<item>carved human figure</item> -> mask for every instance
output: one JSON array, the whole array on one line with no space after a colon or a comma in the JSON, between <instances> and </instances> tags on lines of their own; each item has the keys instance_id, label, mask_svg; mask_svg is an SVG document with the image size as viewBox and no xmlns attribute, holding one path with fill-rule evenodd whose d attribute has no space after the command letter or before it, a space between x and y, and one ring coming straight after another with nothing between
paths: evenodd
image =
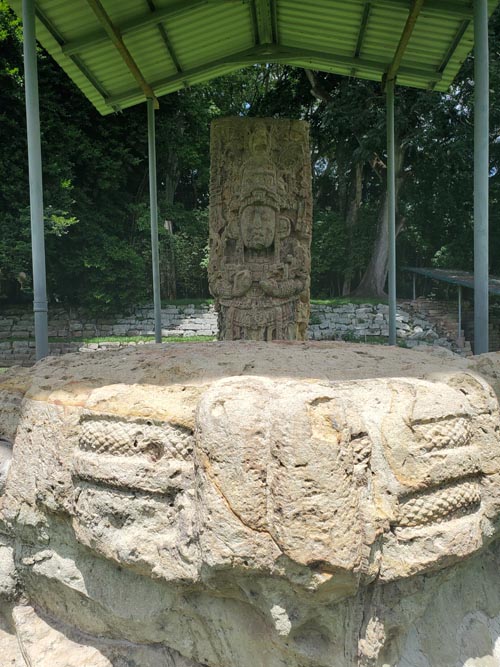
<instances>
[{"instance_id":1,"label":"carved human figure","mask_svg":"<svg viewBox=\"0 0 500 667\"><path fill-rule=\"evenodd\" d=\"M307 125L299 121L230 118L215 122L212 126L212 160L209 281L219 315L219 337L223 339L250 339L263 340L304 338L309 314L309 273L310 269L311 201L310 168L308 158Z\"/></svg>"}]
</instances>

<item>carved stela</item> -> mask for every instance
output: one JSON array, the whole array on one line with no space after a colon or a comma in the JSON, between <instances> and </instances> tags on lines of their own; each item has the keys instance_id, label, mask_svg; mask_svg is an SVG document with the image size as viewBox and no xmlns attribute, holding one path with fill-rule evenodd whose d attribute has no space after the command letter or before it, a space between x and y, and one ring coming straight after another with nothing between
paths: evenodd
<instances>
[{"instance_id":1,"label":"carved stela","mask_svg":"<svg viewBox=\"0 0 500 667\"><path fill-rule=\"evenodd\" d=\"M228 118L213 121L211 131L210 243L209 284L219 315L219 338L225 340L249 339L254 340L305 339L310 307L310 252L312 216L311 172L308 133L308 124L302 121L260 118Z\"/></svg>"}]
</instances>

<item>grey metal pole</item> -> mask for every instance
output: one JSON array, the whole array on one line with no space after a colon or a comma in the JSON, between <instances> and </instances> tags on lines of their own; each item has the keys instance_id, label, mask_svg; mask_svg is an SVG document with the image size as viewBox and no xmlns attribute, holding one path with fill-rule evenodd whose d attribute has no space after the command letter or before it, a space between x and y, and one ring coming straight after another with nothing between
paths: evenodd
<instances>
[{"instance_id":1,"label":"grey metal pole","mask_svg":"<svg viewBox=\"0 0 500 667\"><path fill-rule=\"evenodd\" d=\"M488 249L488 227L489 127L488 15L488 0L474 0L474 72L475 80L474 103L474 354L488 353L488 276L489 272Z\"/></svg>"},{"instance_id":2,"label":"grey metal pole","mask_svg":"<svg viewBox=\"0 0 500 667\"><path fill-rule=\"evenodd\" d=\"M416 301L416 275L417 274L413 273L413 301Z\"/></svg>"},{"instance_id":3,"label":"grey metal pole","mask_svg":"<svg viewBox=\"0 0 500 667\"><path fill-rule=\"evenodd\" d=\"M150 199L151 236L152 258L152 264L154 307L155 333L155 343L162 343L161 303L160 286L159 257L158 226L157 187L156 158L155 132L154 100L148 97L147 102L148 130L149 183Z\"/></svg>"},{"instance_id":4,"label":"grey metal pole","mask_svg":"<svg viewBox=\"0 0 500 667\"><path fill-rule=\"evenodd\" d=\"M460 340L462 335L462 287L460 284L458 287L458 330L457 339Z\"/></svg>"},{"instance_id":5,"label":"grey metal pole","mask_svg":"<svg viewBox=\"0 0 500 667\"><path fill-rule=\"evenodd\" d=\"M388 237L389 250L388 273L389 317L389 345L396 345L396 244L395 221L396 208L395 195L395 157L394 144L395 140L394 131L394 96L395 80L387 80L386 89L387 115L387 196L388 200L387 211Z\"/></svg>"},{"instance_id":6,"label":"grey metal pole","mask_svg":"<svg viewBox=\"0 0 500 667\"><path fill-rule=\"evenodd\" d=\"M30 202L32 257L34 300L34 312L36 355L37 360L49 355L48 336L48 311L46 281L42 171L37 66L35 22L35 0L22 0L24 63L28 158Z\"/></svg>"}]
</instances>

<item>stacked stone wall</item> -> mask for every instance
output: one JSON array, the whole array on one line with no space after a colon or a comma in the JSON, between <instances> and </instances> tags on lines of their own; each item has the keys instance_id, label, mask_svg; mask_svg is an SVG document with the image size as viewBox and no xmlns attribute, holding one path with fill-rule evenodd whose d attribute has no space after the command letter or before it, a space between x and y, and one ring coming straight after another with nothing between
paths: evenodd
<instances>
[{"instance_id":1,"label":"stacked stone wall","mask_svg":"<svg viewBox=\"0 0 500 667\"><path fill-rule=\"evenodd\" d=\"M50 310L49 321L50 353L56 355L77 351L108 349L145 344L144 342L106 341L110 337L150 336L154 334L154 314L152 306L142 306L136 308L127 315L119 315L102 318L93 317L80 310L69 312L62 309ZM308 333L309 340L364 340L368 342L388 338L388 306L383 304L347 304L339 306L312 304ZM11 308L0 315L0 366L19 364L28 365L34 362L35 351L33 315L29 308ZM171 305L162 309L162 333L163 337L217 336L217 315L211 304L192 305ZM440 336L430 322L417 314L398 308L397 317L397 336L409 347L420 345L438 345L455 350L452 340ZM101 338L102 342L86 343L74 340L80 338Z\"/></svg>"}]
</instances>

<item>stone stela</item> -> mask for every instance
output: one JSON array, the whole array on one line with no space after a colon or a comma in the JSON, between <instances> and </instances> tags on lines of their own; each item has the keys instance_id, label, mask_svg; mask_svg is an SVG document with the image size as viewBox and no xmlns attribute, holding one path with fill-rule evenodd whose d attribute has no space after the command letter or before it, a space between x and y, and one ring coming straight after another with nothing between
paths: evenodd
<instances>
[{"instance_id":1,"label":"stone stela","mask_svg":"<svg viewBox=\"0 0 500 667\"><path fill-rule=\"evenodd\" d=\"M220 340L248 339L259 340L305 340L310 308L310 252L312 217L311 171L307 122L293 120L270 119L227 118L212 122L211 139L210 235L209 283L218 313Z\"/></svg>"}]
</instances>

